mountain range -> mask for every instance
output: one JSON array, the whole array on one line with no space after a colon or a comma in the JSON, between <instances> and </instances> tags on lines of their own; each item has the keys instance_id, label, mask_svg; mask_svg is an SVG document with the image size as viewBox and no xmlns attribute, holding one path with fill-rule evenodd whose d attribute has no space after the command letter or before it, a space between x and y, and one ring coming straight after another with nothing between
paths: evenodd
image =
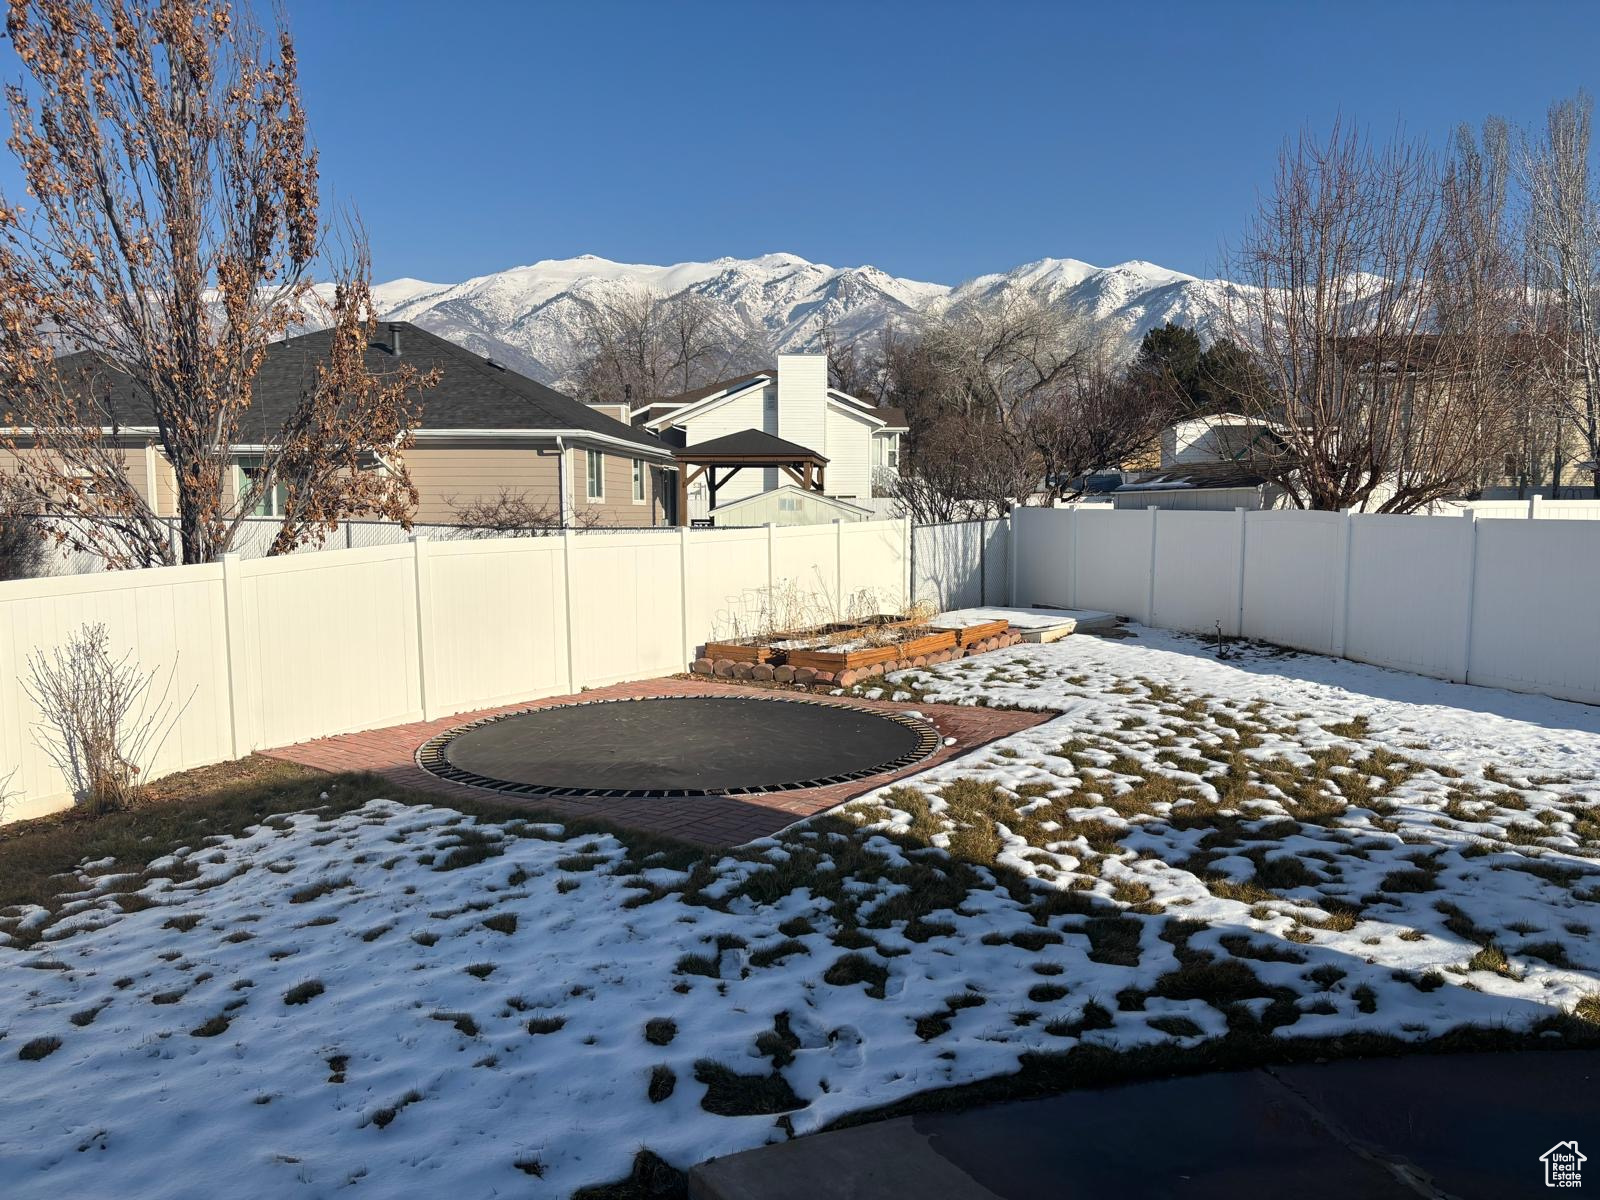
<instances>
[{"instance_id":1,"label":"mountain range","mask_svg":"<svg viewBox=\"0 0 1600 1200\"><path fill-rule=\"evenodd\" d=\"M586 306L604 304L645 289L666 297L687 293L701 298L729 331L758 338L771 353L818 349L825 327L846 339L969 299L1027 294L1110 328L1129 354L1146 331L1169 321L1194 326L1204 336L1213 331L1228 283L1204 280L1138 260L1103 268L1073 259L1045 259L953 286L894 277L873 266L835 268L783 252L747 259L729 258L664 266L619 263L591 255L539 262L447 285L403 277L373 286L380 319L410 321L534 378L558 385L569 378L578 357Z\"/></svg>"}]
</instances>

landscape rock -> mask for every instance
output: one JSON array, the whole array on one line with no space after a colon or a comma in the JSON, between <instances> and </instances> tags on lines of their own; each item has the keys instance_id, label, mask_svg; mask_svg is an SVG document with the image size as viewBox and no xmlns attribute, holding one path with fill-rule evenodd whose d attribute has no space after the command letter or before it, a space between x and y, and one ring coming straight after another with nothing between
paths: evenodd
<instances>
[{"instance_id":1,"label":"landscape rock","mask_svg":"<svg viewBox=\"0 0 1600 1200\"><path fill-rule=\"evenodd\" d=\"M714 665L712 661L706 658L696 658L691 665L691 672L696 674L707 675L712 675L714 670Z\"/></svg>"},{"instance_id":2,"label":"landscape rock","mask_svg":"<svg viewBox=\"0 0 1600 1200\"><path fill-rule=\"evenodd\" d=\"M722 659L716 661L713 666L713 674L718 677L723 678L731 678L734 674L734 663L730 660Z\"/></svg>"}]
</instances>

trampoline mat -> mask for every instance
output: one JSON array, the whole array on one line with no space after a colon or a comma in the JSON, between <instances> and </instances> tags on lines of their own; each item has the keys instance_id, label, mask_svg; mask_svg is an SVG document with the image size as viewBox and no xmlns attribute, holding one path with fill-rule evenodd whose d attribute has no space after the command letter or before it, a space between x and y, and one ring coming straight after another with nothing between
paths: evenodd
<instances>
[{"instance_id":1,"label":"trampoline mat","mask_svg":"<svg viewBox=\"0 0 1600 1200\"><path fill-rule=\"evenodd\" d=\"M620 797L749 794L839 783L905 767L931 754L940 743L936 729L919 718L812 701L742 697L694 696L589 702L532 710L491 718L441 734L424 745L417 757L422 767L443 778L523 795Z\"/></svg>"}]
</instances>

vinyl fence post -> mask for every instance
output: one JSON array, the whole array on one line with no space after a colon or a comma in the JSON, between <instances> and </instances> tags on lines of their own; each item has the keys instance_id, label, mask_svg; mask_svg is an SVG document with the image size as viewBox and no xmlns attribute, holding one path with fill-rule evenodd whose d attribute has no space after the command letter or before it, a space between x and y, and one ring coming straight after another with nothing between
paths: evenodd
<instances>
[{"instance_id":1,"label":"vinyl fence post","mask_svg":"<svg viewBox=\"0 0 1600 1200\"><path fill-rule=\"evenodd\" d=\"M844 521L840 518L834 518L835 548L836 555L835 596L834 612L841 614L845 612L845 597L846 593L844 581L845 576L844 559Z\"/></svg>"},{"instance_id":2,"label":"vinyl fence post","mask_svg":"<svg viewBox=\"0 0 1600 1200\"><path fill-rule=\"evenodd\" d=\"M241 758L252 750L248 729L248 696L245 686L246 651L245 614L240 556L229 552L222 557L223 601L231 746L233 758Z\"/></svg>"},{"instance_id":3,"label":"vinyl fence post","mask_svg":"<svg viewBox=\"0 0 1600 1200\"><path fill-rule=\"evenodd\" d=\"M1079 609L1079 568L1080 562L1079 547L1083 509L1075 506L1070 512L1069 534L1070 538L1069 563L1069 576L1067 592L1068 607L1074 610Z\"/></svg>"},{"instance_id":4,"label":"vinyl fence post","mask_svg":"<svg viewBox=\"0 0 1600 1200\"><path fill-rule=\"evenodd\" d=\"M915 601L915 579L913 573L914 533L912 523L912 519L909 515L902 518L902 537L903 553L902 557L904 586L904 594L903 609L909 608Z\"/></svg>"},{"instance_id":5,"label":"vinyl fence post","mask_svg":"<svg viewBox=\"0 0 1600 1200\"><path fill-rule=\"evenodd\" d=\"M413 534L412 538L416 605L419 692L419 704L424 720L433 720L438 714L431 693L437 693L434 652L435 634L433 619L432 573L429 540L426 534Z\"/></svg>"},{"instance_id":6,"label":"vinyl fence post","mask_svg":"<svg viewBox=\"0 0 1600 1200\"><path fill-rule=\"evenodd\" d=\"M775 524L767 521L766 526L767 568L766 599L769 611L775 620L775 596L774 592L775 582Z\"/></svg>"},{"instance_id":7,"label":"vinyl fence post","mask_svg":"<svg viewBox=\"0 0 1600 1200\"><path fill-rule=\"evenodd\" d=\"M1339 533L1337 556L1339 575L1338 582L1334 592L1333 628L1330 632L1331 650L1335 657L1345 657L1350 619L1349 611L1352 550L1354 523L1354 509L1347 507L1341 511L1342 522Z\"/></svg>"},{"instance_id":8,"label":"vinyl fence post","mask_svg":"<svg viewBox=\"0 0 1600 1200\"><path fill-rule=\"evenodd\" d=\"M1149 517L1149 533L1148 588L1144 624L1154 629L1156 614L1155 608L1158 546L1157 537L1159 506L1146 506Z\"/></svg>"},{"instance_id":9,"label":"vinyl fence post","mask_svg":"<svg viewBox=\"0 0 1600 1200\"><path fill-rule=\"evenodd\" d=\"M979 607L987 605L987 548L988 522L985 518L979 520Z\"/></svg>"},{"instance_id":10,"label":"vinyl fence post","mask_svg":"<svg viewBox=\"0 0 1600 1200\"><path fill-rule=\"evenodd\" d=\"M1527 516L1531 519L1536 519L1540 517L1543 498L1541 494L1536 493L1529 498Z\"/></svg>"},{"instance_id":11,"label":"vinyl fence post","mask_svg":"<svg viewBox=\"0 0 1600 1200\"><path fill-rule=\"evenodd\" d=\"M695 657L694 633L691 628L689 604L690 554L690 529L686 526L679 526L680 601L683 652L685 664L691 663Z\"/></svg>"},{"instance_id":12,"label":"vinyl fence post","mask_svg":"<svg viewBox=\"0 0 1600 1200\"><path fill-rule=\"evenodd\" d=\"M1237 567L1235 585L1234 636L1242 638L1244 634L1244 613L1246 569L1247 510L1243 507L1236 507L1234 511L1237 517Z\"/></svg>"},{"instance_id":13,"label":"vinyl fence post","mask_svg":"<svg viewBox=\"0 0 1600 1200\"><path fill-rule=\"evenodd\" d=\"M566 667L567 689L569 694L577 693L578 687L575 671L574 649L575 643L573 611L573 583L572 579L573 549L573 533L569 528L562 530L563 597L563 619L566 643Z\"/></svg>"},{"instance_id":14,"label":"vinyl fence post","mask_svg":"<svg viewBox=\"0 0 1600 1200\"><path fill-rule=\"evenodd\" d=\"M1017 515L1015 511L1006 519L1006 541L1008 574L1006 595L1003 602L1008 606L1017 604L1019 592L1017 584L1019 552L1017 536Z\"/></svg>"},{"instance_id":15,"label":"vinyl fence post","mask_svg":"<svg viewBox=\"0 0 1600 1200\"><path fill-rule=\"evenodd\" d=\"M1467 556L1464 635L1459 671L1456 675L1456 681L1465 684L1469 682L1475 617L1475 602L1479 525L1475 511L1468 510L1469 531L1467 537Z\"/></svg>"}]
</instances>

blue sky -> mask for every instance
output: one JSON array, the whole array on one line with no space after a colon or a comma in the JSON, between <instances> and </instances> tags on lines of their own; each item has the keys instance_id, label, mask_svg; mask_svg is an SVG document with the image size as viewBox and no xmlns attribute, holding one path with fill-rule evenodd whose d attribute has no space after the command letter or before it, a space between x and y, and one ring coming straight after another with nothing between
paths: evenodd
<instances>
[{"instance_id":1,"label":"blue sky","mask_svg":"<svg viewBox=\"0 0 1600 1200\"><path fill-rule=\"evenodd\" d=\"M897 275L948 282L1051 255L1105 264L1137 257L1198 274L1215 272L1224 240L1236 236L1270 173L1279 141L1305 123L1324 130L1337 113L1385 134L1397 127L1441 140L1455 124L1498 112L1519 123L1538 121L1550 100L1581 87L1600 91L1600 3L1281 2L1143 3L523 3L494 0L286 0L328 194L358 206L373 242L375 276L451 281L532 261L589 252L620 260L662 262L787 251L836 265L871 263Z\"/></svg>"}]
</instances>

